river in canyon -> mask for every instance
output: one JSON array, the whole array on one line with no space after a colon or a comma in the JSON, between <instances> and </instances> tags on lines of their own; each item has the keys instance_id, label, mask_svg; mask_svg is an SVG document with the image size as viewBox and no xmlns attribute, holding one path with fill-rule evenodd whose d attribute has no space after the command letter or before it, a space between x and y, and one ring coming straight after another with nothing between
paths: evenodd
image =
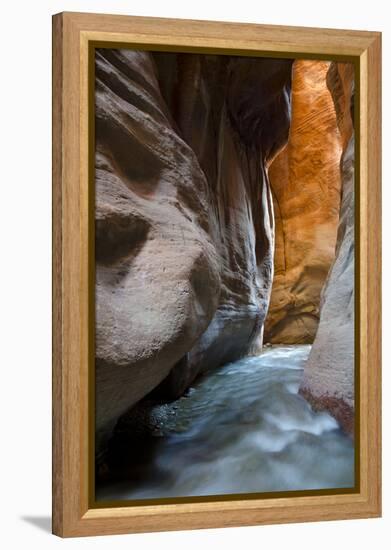
<instances>
[{"instance_id":1,"label":"river in canyon","mask_svg":"<svg viewBox=\"0 0 391 550\"><path fill-rule=\"evenodd\" d=\"M126 448L126 437L121 440L119 477L97 483L96 500L121 500L268 492L352 487L354 483L354 447L351 439L343 434L337 423L329 414L313 412L308 404L298 393L303 367L311 348L307 345L265 347L260 356L244 358L224 366L199 378L185 395L173 403L156 405L148 410L148 420L151 430L147 437L134 440ZM127 452L133 459L127 464Z\"/></svg>"}]
</instances>

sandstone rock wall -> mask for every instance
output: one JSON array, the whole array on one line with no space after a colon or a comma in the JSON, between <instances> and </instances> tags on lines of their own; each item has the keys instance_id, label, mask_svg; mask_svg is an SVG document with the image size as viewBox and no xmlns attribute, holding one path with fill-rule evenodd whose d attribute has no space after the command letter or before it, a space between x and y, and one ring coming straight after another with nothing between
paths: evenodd
<instances>
[{"instance_id":1,"label":"sandstone rock wall","mask_svg":"<svg viewBox=\"0 0 391 550\"><path fill-rule=\"evenodd\" d=\"M96 423L97 433L96 446L99 451L119 416L153 390L166 400L178 396L200 372L236 358L260 346L273 275L273 209L266 165L286 142L288 135L291 61L279 60L167 54L105 49L96 53Z\"/></svg>"},{"instance_id":2,"label":"sandstone rock wall","mask_svg":"<svg viewBox=\"0 0 391 550\"><path fill-rule=\"evenodd\" d=\"M347 433L353 434L354 430L354 247L354 136L352 122L352 105L354 81L353 67L349 64L338 64L332 63L328 75L328 84L335 103L336 112L344 150L341 162L342 188L342 197L335 260L329 274L322 294L320 322L314 343L306 366L300 391L316 409L325 409L335 416Z\"/></svg>"},{"instance_id":3,"label":"sandstone rock wall","mask_svg":"<svg viewBox=\"0 0 391 550\"><path fill-rule=\"evenodd\" d=\"M326 61L296 60L293 67L292 88L292 120L288 144L270 165L269 174L273 195L276 226L274 267L275 271L270 307L265 326L265 342L288 344L312 343L319 323L319 307L321 291L334 258L339 215L341 183L339 166L342 150L342 141L338 126L335 107L327 83L327 79L330 63Z\"/></svg>"}]
</instances>

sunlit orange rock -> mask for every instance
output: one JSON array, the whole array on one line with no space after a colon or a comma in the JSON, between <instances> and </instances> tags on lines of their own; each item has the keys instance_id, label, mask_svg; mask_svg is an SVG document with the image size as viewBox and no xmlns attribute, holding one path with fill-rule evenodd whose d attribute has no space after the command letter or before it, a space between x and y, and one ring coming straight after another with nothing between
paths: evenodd
<instances>
[{"instance_id":1,"label":"sunlit orange rock","mask_svg":"<svg viewBox=\"0 0 391 550\"><path fill-rule=\"evenodd\" d=\"M297 60L294 64L292 82L292 117L289 141L286 147L271 164L269 172L273 196L275 219L275 255L274 264L275 272L270 305L265 327L265 341L285 344L312 343L318 326L320 294L335 255L335 247L339 215L341 184L339 165L342 152L342 139L338 130L336 111L327 83L327 74L331 63L324 61ZM345 113L342 105L340 113Z\"/></svg>"}]
</instances>

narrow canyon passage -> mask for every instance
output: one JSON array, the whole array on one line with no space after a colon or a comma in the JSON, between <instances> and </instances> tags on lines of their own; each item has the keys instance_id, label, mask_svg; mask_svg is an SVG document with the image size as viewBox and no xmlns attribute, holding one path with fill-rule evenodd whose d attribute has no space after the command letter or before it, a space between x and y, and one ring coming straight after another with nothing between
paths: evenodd
<instances>
[{"instance_id":1,"label":"narrow canyon passage","mask_svg":"<svg viewBox=\"0 0 391 550\"><path fill-rule=\"evenodd\" d=\"M309 345L267 347L260 356L244 358L206 374L191 387L186 395L171 403L150 407L145 403L144 433L140 433L140 414L136 422L133 417L124 418L112 443L114 450L111 467L117 474L117 479L102 480L97 488L97 500L158 498L184 496L194 496L344 487L351 487L354 483L354 451L351 439L340 430L335 419L325 412L314 413L298 392L304 364L311 349Z\"/></svg>"},{"instance_id":2,"label":"narrow canyon passage","mask_svg":"<svg viewBox=\"0 0 391 550\"><path fill-rule=\"evenodd\" d=\"M95 407L96 499L130 499L353 487L354 481L354 134L352 122L354 81L351 65L335 62L104 49L96 52L96 248Z\"/></svg>"}]
</instances>

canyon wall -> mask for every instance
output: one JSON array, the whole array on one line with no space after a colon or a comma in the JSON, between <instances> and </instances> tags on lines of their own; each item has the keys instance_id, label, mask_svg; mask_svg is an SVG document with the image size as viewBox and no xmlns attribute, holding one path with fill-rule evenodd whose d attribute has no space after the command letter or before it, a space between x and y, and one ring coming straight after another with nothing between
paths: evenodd
<instances>
[{"instance_id":1,"label":"canyon wall","mask_svg":"<svg viewBox=\"0 0 391 550\"><path fill-rule=\"evenodd\" d=\"M263 326L269 302L273 273L273 207L266 167L287 141L290 121L290 99L291 61L190 54L171 54L103 49L96 52L96 434L96 449L100 451L119 416L153 390L161 399L172 399L180 395L201 372L261 348Z\"/></svg>"},{"instance_id":2,"label":"canyon wall","mask_svg":"<svg viewBox=\"0 0 391 550\"><path fill-rule=\"evenodd\" d=\"M270 307L265 326L265 341L278 344L297 344L313 342L319 322L319 307L321 291L334 258L339 217L341 182L339 165L342 151L342 140L338 128L335 108L327 83L327 78L330 62L324 61L296 60L293 67L292 88L292 119L288 144L274 160L268 170L273 196L276 228L275 233L275 253L274 266L275 270Z\"/></svg>"},{"instance_id":3,"label":"canyon wall","mask_svg":"<svg viewBox=\"0 0 391 550\"><path fill-rule=\"evenodd\" d=\"M322 292L319 325L315 340L306 366L300 391L316 410L325 409L335 416L345 431L353 435L354 431L354 219L354 158L353 105L354 74L352 65L332 63L328 74L328 84L334 101L338 124L343 146L343 153L340 166L342 179L342 196L335 259Z\"/></svg>"}]
</instances>

